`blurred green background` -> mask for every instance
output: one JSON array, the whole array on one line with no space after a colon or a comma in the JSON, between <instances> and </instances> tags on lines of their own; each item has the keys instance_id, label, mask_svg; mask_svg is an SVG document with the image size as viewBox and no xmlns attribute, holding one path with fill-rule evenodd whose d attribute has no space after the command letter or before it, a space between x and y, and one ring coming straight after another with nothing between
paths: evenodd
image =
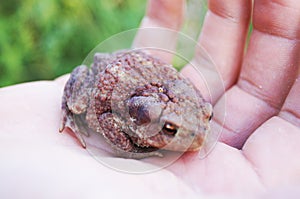
<instances>
[{"instance_id":1,"label":"blurred green background","mask_svg":"<svg viewBox=\"0 0 300 199\"><path fill-rule=\"evenodd\" d=\"M102 41L114 34L130 29L138 27L144 13L146 5L146 0L87 0L85 1L77 0L13 0L7 1L1 0L0 5L0 87L28 81L46 79L52 79L66 73L70 72L75 66L80 65L88 53L97 45Z\"/></svg>"}]
</instances>

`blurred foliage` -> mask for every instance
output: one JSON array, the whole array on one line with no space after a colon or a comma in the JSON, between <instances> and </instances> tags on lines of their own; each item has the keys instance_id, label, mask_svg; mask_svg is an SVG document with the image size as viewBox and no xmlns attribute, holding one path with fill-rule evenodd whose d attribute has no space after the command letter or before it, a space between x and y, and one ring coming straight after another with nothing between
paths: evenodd
<instances>
[{"instance_id":1,"label":"blurred foliage","mask_svg":"<svg viewBox=\"0 0 300 199\"><path fill-rule=\"evenodd\" d=\"M0 0L0 87L26 81L45 79L52 79L58 76L71 71L75 66L80 65L90 50L102 41L112 35L122 31L138 27L144 13L146 4L146 0L90 0L83 1L79 0L13 0L8 1Z\"/></svg>"}]
</instances>

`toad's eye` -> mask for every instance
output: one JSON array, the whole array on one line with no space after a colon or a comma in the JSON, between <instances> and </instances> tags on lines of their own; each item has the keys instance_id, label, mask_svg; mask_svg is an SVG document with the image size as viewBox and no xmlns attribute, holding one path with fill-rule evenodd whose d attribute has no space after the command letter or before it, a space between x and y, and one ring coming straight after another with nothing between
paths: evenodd
<instances>
[{"instance_id":1,"label":"toad's eye","mask_svg":"<svg viewBox=\"0 0 300 199\"><path fill-rule=\"evenodd\" d=\"M167 134L165 135L175 136L176 132L177 134L178 127L175 125L171 123L168 123L167 121L163 127L162 132L163 130L163 133Z\"/></svg>"},{"instance_id":2,"label":"toad's eye","mask_svg":"<svg viewBox=\"0 0 300 199\"><path fill-rule=\"evenodd\" d=\"M210 120L208 121L211 121L213 117L213 112L212 112L208 119Z\"/></svg>"}]
</instances>

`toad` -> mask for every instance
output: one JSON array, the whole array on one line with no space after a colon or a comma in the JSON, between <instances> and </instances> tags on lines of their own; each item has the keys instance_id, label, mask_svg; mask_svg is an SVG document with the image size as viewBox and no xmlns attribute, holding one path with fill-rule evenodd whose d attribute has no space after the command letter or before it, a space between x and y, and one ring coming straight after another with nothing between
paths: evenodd
<instances>
[{"instance_id":1,"label":"toad","mask_svg":"<svg viewBox=\"0 0 300 199\"><path fill-rule=\"evenodd\" d=\"M89 136L90 131L101 134L110 145L117 156L127 158L139 159L154 156L162 156L161 150L182 151L196 151L200 149L210 129L209 121L212 117L212 106L202 98L200 93L191 82L178 73L174 67L140 50L124 50L109 54L96 53L92 64L90 68L84 65L79 66L74 69L65 85L62 102L62 117L60 133L67 127L73 131L83 147L87 147L83 136Z\"/></svg>"}]
</instances>

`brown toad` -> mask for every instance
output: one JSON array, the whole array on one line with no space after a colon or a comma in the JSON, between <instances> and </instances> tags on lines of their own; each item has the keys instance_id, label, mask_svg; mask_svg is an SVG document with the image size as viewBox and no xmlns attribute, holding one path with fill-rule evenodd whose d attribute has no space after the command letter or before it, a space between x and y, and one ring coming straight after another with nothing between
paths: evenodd
<instances>
[{"instance_id":1,"label":"brown toad","mask_svg":"<svg viewBox=\"0 0 300 199\"><path fill-rule=\"evenodd\" d=\"M212 116L212 106L208 103L204 101L201 95L190 82L182 77L172 66L141 51L137 50L121 51L111 54L106 54L96 53L94 57L94 62L89 70L88 66L81 65L74 69L68 81L65 86L62 103L62 122L60 131L63 131L65 127L71 128L83 146L86 146L83 136L88 136L88 130L102 134L105 139L113 148L117 156L137 159L152 156L163 156L157 149L162 149L176 151L195 151L199 150L203 143L206 136L210 130L209 122Z\"/></svg>"}]
</instances>

